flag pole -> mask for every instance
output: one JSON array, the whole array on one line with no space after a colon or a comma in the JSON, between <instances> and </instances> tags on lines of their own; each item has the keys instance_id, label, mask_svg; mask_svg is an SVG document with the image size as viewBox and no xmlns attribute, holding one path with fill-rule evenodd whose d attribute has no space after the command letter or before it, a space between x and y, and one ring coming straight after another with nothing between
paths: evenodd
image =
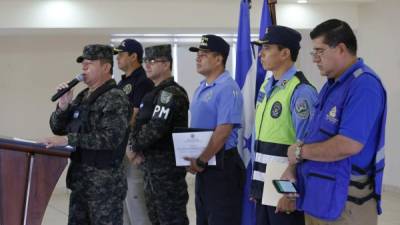
<instances>
[{"instance_id":1,"label":"flag pole","mask_svg":"<svg viewBox=\"0 0 400 225\"><path fill-rule=\"evenodd\" d=\"M271 18L272 22L272 25L276 25L277 23L276 16L276 12L275 5L277 4L277 0L268 0L268 4L270 11Z\"/></svg>"}]
</instances>

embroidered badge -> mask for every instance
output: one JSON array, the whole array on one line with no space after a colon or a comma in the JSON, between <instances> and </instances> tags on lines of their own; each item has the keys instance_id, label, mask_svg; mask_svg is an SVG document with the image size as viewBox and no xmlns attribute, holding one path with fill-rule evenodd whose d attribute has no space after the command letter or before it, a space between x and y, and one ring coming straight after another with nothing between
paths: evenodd
<instances>
[{"instance_id":1,"label":"embroidered badge","mask_svg":"<svg viewBox=\"0 0 400 225\"><path fill-rule=\"evenodd\" d=\"M273 103L271 110L271 117L276 118L277 118L281 115L282 109L282 104L278 101L277 101Z\"/></svg>"},{"instance_id":2,"label":"embroidered badge","mask_svg":"<svg viewBox=\"0 0 400 225\"><path fill-rule=\"evenodd\" d=\"M213 95L213 92L212 91L208 91L205 96L205 100L208 101L210 101Z\"/></svg>"},{"instance_id":3,"label":"embroidered badge","mask_svg":"<svg viewBox=\"0 0 400 225\"><path fill-rule=\"evenodd\" d=\"M127 96L128 95L131 93L132 89L132 85L130 84L125 85L123 88L123 90Z\"/></svg>"},{"instance_id":4,"label":"embroidered badge","mask_svg":"<svg viewBox=\"0 0 400 225\"><path fill-rule=\"evenodd\" d=\"M306 99L300 99L296 101L295 107L295 111L297 116L302 119L307 119L309 117L310 113L309 105L308 104Z\"/></svg>"},{"instance_id":5,"label":"embroidered badge","mask_svg":"<svg viewBox=\"0 0 400 225\"><path fill-rule=\"evenodd\" d=\"M284 87L285 87L288 82L288 80L283 80L281 86Z\"/></svg>"},{"instance_id":6,"label":"embroidered badge","mask_svg":"<svg viewBox=\"0 0 400 225\"><path fill-rule=\"evenodd\" d=\"M161 101L161 103L165 104L169 103L172 98L172 94L168 92L164 91L162 91L160 99Z\"/></svg>"},{"instance_id":7,"label":"embroidered badge","mask_svg":"<svg viewBox=\"0 0 400 225\"><path fill-rule=\"evenodd\" d=\"M327 116L327 118L330 122L335 123L339 122L338 121L337 117L336 119L337 113L337 109L335 105L329 112Z\"/></svg>"}]
</instances>

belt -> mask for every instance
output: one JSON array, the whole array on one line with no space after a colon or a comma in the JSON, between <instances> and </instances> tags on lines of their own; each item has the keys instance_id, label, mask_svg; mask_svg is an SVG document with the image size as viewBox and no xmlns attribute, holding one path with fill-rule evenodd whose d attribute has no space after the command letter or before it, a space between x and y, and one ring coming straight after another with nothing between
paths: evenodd
<instances>
[{"instance_id":1,"label":"belt","mask_svg":"<svg viewBox=\"0 0 400 225\"><path fill-rule=\"evenodd\" d=\"M237 152L237 148L235 147L232 148L224 150L223 155L224 153L224 158L226 157L230 157L234 156Z\"/></svg>"}]
</instances>

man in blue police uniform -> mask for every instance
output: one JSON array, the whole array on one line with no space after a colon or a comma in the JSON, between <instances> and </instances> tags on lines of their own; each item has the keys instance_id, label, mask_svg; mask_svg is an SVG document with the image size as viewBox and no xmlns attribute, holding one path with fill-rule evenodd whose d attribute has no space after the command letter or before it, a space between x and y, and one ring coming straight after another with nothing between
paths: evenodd
<instances>
[{"instance_id":1,"label":"man in blue police uniform","mask_svg":"<svg viewBox=\"0 0 400 225\"><path fill-rule=\"evenodd\" d=\"M312 56L322 75L328 78L320 93L315 115L303 143L298 143L290 146L287 153L291 164L297 163L297 181L299 192L297 204L300 209L304 210L307 224L336 224L359 224L368 225L377 224L377 215L381 213L380 201L381 197L384 162L384 143L386 116L386 92L380 80L374 71L366 65L362 59L357 57L357 40L351 28L346 22L334 19L322 23L312 30L310 34L313 44Z\"/></svg>"},{"instance_id":2,"label":"man in blue police uniform","mask_svg":"<svg viewBox=\"0 0 400 225\"><path fill-rule=\"evenodd\" d=\"M303 212L295 211L295 202L284 195L276 204L268 205L261 204L263 193L264 181L265 173L276 174L282 173L278 171L273 172L274 168L268 168L268 164L274 162L288 162L287 157L287 148L298 140L302 140L314 113L314 107L317 101L317 94L316 90L308 81L302 72L297 70L294 64L297 59L300 47L301 34L290 28L282 26L271 26L262 39L252 43L263 46L259 55L264 69L273 73L271 77L266 79L260 89L257 100L255 126L256 131L255 144L256 155L254 165L253 179L251 187L251 196L256 202L256 225L274 224L279 225L304 225L304 217ZM286 179L295 179L294 175L293 177L283 177ZM289 168L294 171L296 167ZM274 179L279 179L282 177L278 176Z\"/></svg>"},{"instance_id":3,"label":"man in blue police uniform","mask_svg":"<svg viewBox=\"0 0 400 225\"><path fill-rule=\"evenodd\" d=\"M193 52L197 52L196 64L198 73L202 74L205 78L195 92L190 106L191 120L190 128L196 128L213 129L214 131L208 145L197 159L190 159L191 165L187 168L189 172L196 173L195 196L196 215L197 225L239 225L241 221L241 217L243 186L245 178L245 172L244 165L239 155L236 147L237 143L237 131L241 124L243 100L239 87L225 68L230 48L228 43L220 37L215 35L203 35L199 47L192 47L188 49ZM207 166L207 161L216 154L217 156L217 167Z\"/></svg>"},{"instance_id":4,"label":"man in blue police uniform","mask_svg":"<svg viewBox=\"0 0 400 225\"><path fill-rule=\"evenodd\" d=\"M133 127L136 120L136 116L138 112L143 96L152 89L154 85L152 81L147 78L145 71L141 64L143 60L143 47L139 42L133 39L124 39L117 48L114 48L114 54L117 54L118 68L126 73L121 78L121 80L118 84L118 88L122 89L128 97L133 109L133 114L130 123L131 127ZM143 173L137 166L125 159L124 162L126 170L128 189L126 198L124 204L124 225L149 225L150 221L148 217L144 198L143 181ZM131 151L127 151L126 154L131 154Z\"/></svg>"}]
</instances>

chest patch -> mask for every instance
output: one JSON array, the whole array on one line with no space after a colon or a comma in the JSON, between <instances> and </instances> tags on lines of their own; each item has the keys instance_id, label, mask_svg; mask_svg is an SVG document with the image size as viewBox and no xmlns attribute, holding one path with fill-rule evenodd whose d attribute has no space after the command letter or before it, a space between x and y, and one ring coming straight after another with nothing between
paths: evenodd
<instances>
[{"instance_id":1,"label":"chest patch","mask_svg":"<svg viewBox=\"0 0 400 225\"><path fill-rule=\"evenodd\" d=\"M282 104L278 101L277 101L273 103L271 110L271 117L274 118L279 118L281 114L282 110Z\"/></svg>"},{"instance_id":2,"label":"chest patch","mask_svg":"<svg viewBox=\"0 0 400 225\"><path fill-rule=\"evenodd\" d=\"M205 99L204 97L205 101L209 102L207 101L210 101L213 96L213 92L212 91L208 91L205 95Z\"/></svg>"},{"instance_id":3,"label":"chest patch","mask_svg":"<svg viewBox=\"0 0 400 225\"><path fill-rule=\"evenodd\" d=\"M128 95L132 92L132 85L130 84L125 85L123 88L123 90L127 96Z\"/></svg>"},{"instance_id":4,"label":"chest patch","mask_svg":"<svg viewBox=\"0 0 400 225\"><path fill-rule=\"evenodd\" d=\"M168 92L164 91L162 91L160 99L161 103L165 104L169 103L172 97L172 94Z\"/></svg>"},{"instance_id":5,"label":"chest patch","mask_svg":"<svg viewBox=\"0 0 400 225\"><path fill-rule=\"evenodd\" d=\"M328 121L329 121L334 124L338 122L338 119L336 118L337 114L337 108L335 105L329 112L327 116Z\"/></svg>"}]
</instances>

